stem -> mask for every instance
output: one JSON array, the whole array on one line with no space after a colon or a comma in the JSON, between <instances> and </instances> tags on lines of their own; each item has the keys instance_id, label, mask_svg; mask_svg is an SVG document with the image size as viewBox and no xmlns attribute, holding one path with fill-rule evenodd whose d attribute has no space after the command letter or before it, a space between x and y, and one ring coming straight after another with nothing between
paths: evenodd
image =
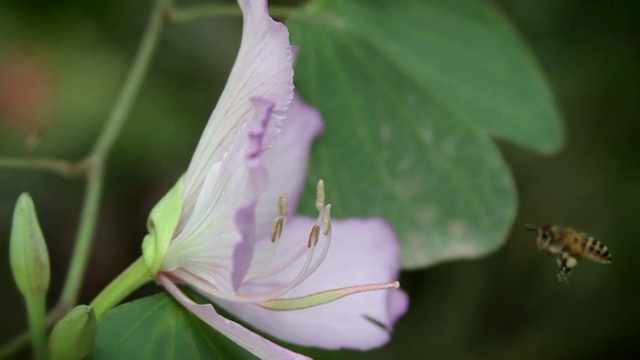
<instances>
[{"instance_id":1,"label":"stem","mask_svg":"<svg viewBox=\"0 0 640 360\"><path fill-rule=\"evenodd\" d=\"M101 200L101 196L103 184L103 174L104 166L101 161L96 161L91 168L88 177L85 195L83 202L80 218L79 227L64 287L57 306L65 310L63 313L71 309L75 305L82 281L84 272L91 248L93 235L95 231L95 226L97 221L99 204Z\"/></svg>"},{"instance_id":2,"label":"stem","mask_svg":"<svg viewBox=\"0 0 640 360\"><path fill-rule=\"evenodd\" d=\"M28 344L31 338L29 332L24 332L0 348L0 359L7 359L11 358L21 349Z\"/></svg>"},{"instance_id":3,"label":"stem","mask_svg":"<svg viewBox=\"0 0 640 360\"><path fill-rule=\"evenodd\" d=\"M101 197L105 161L126 120L146 74L151 59L158 42L162 28L164 11L167 7L168 0L157 0L152 11L147 27L131 68L127 76L119 96L98 138L91 154L88 158L90 168L85 198L83 205L78 233L64 287L58 305L64 309L70 309L75 305L83 278L84 272L90 251Z\"/></svg>"},{"instance_id":4,"label":"stem","mask_svg":"<svg viewBox=\"0 0 640 360\"><path fill-rule=\"evenodd\" d=\"M43 293L43 296L31 297L27 297L26 301L29 325L29 331L32 342L34 360L45 360L47 356L47 335L46 312L45 298Z\"/></svg>"},{"instance_id":5,"label":"stem","mask_svg":"<svg viewBox=\"0 0 640 360\"><path fill-rule=\"evenodd\" d=\"M135 290L149 281L154 279L142 257L140 257L125 270L106 287L101 292L90 304L94 309L97 320L100 320L105 313L116 305Z\"/></svg>"},{"instance_id":6,"label":"stem","mask_svg":"<svg viewBox=\"0 0 640 360\"><path fill-rule=\"evenodd\" d=\"M180 24L189 22L203 18L211 17L242 16L242 13L240 9L237 5L218 5L204 4L202 5L198 5L190 6L184 9L172 8L169 13L169 17L172 23ZM269 11L270 15L277 18L287 18L296 8L278 6L270 6Z\"/></svg>"},{"instance_id":7,"label":"stem","mask_svg":"<svg viewBox=\"0 0 640 360\"><path fill-rule=\"evenodd\" d=\"M0 167L16 168L35 171L40 170L49 171L67 177L72 177L82 173L85 170L81 163L76 163L66 160L50 158L40 158L36 159L22 158L4 158L0 160Z\"/></svg>"},{"instance_id":8,"label":"stem","mask_svg":"<svg viewBox=\"0 0 640 360\"><path fill-rule=\"evenodd\" d=\"M58 304L51 312L56 317L49 320L54 323L76 304L77 299L91 247L100 203L103 184L104 165L111 149L120 133L142 84L161 33L165 13L171 0L156 0L140 45L131 68L126 78L120 93L90 154L85 161L78 164L52 159L0 159L0 166L30 169L45 169L65 175L72 175L86 171L88 175L85 195L82 207L78 231L73 252L64 286ZM97 297L94 303L100 308L95 310L100 316L136 288L151 279L150 275L141 276L140 261L136 261ZM41 336L33 332L20 335L0 349L0 358L9 357L25 345L31 337L38 354ZM126 280L126 275L132 272L136 275L132 279Z\"/></svg>"},{"instance_id":9,"label":"stem","mask_svg":"<svg viewBox=\"0 0 640 360\"><path fill-rule=\"evenodd\" d=\"M146 29L132 66L117 100L93 149L92 154L102 157L106 157L107 153L110 151L122 128L130 112L133 103L138 93L149 66L150 61L157 45L164 22L163 16L168 8L169 0L156 0Z\"/></svg>"}]
</instances>

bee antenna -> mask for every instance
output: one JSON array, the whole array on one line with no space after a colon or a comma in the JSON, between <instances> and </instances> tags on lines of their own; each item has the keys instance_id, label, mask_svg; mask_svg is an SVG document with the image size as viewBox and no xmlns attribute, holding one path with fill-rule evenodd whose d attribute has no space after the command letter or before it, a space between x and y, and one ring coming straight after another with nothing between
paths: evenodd
<instances>
[{"instance_id":1,"label":"bee antenna","mask_svg":"<svg viewBox=\"0 0 640 360\"><path fill-rule=\"evenodd\" d=\"M526 226L527 230L537 232L538 230L539 229L535 226L529 224L525 224L525 228Z\"/></svg>"}]
</instances>

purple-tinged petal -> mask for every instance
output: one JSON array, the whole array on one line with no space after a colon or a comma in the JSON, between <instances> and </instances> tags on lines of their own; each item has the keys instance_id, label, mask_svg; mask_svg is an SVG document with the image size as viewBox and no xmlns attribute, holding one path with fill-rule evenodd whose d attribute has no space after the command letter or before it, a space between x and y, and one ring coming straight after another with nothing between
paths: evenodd
<instances>
[{"instance_id":1,"label":"purple-tinged petal","mask_svg":"<svg viewBox=\"0 0 640 360\"><path fill-rule=\"evenodd\" d=\"M235 291L249 266L256 240L254 215L257 199L261 197L267 188L267 174L263 164L264 141L272 120L273 103L260 99L253 99L254 109L254 118L243 126L228 152L219 163L212 167L203 184L195 204L190 213L184 214L179 229L166 252L162 267L164 271L182 268L195 275L210 282L222 292L231 293Z\"/></svg>"},{"instance_id":2,"label":"purple-tinged petal","mask_svg":"<svg viewBox=\"0 0 640 360\"><path fill-rule=\"evenodd\" d=\"M393 289L361 293L345 297L330 303L305 309L288 311L271 311L254 305L215 300L224 308L261 330L283 340L298 344L332 349L345 348L365 350L381 346L389 340L392 325L408 308L408 297L401 289ZM365 220L332 221L333 240L326 258L314 274L282 297L286 298L303 296L331 289L355 285L391 282L397 279L400 266L400 248L392 228L384 221L379 219ZM314 219L295 217L286 225L274 264L299 249L300 243L305 241ZM246 294L288 282L299 269L299 264L294 264L282 272L264 279L257 279L243 285L240 290Z\"/></svg>"},{"instance_id":3,"label":"purple-tinged petal","mask_svg":"<svg viewBox=\"0 0 640 360\"><path fill-rule=\"evenodd\" d=\"M290 359L294 360L303 359L311 359L303 355L291 351L276 344L232 321L220 316L210 304L198 304L186 296L170 279L163 275L159 275L158 280L172 296L186 308L200 319L233 341L261 359Z\"/></svg>"},{"instance_id":4,"label":"purple-tinged petal","mask_svg":"<svg viewBox=\"0 0 640 360\"><path fill-rule=\"evenodd\" d=\"M293 97L293 82L292 53L288 31L284 25L273 20L269 15L266 0L238 0L243 13L243 29L240 49L224 90L209 120L197 147L186 175L184 199L187 205L194 202L198 195L198 190L212 165L219 162L232 145L237 133L252 116L253 108L250 98L261 98L274 103L272 128L278 129Z\"/></svg>"},{"instance_id":5,"label":"purple-tinged petal","mask_svg":"<svg viewBox=\"0 0 640 360\"><path fill-rule=\"evenodd\" d=\"M268 239L273 221L279 215L278 204L278 197L282 194L287 195L288 211L289 215L293 213L303 188L309 160L309 154L314 140L323 130L323 121L318 111L305 103L296 95L293 100L282 125L282 129L272 146L265 154L265 164L269 173L269 187L264 196L260 199L256 212L256 227L258 239Z\"/></svg>"}]
</instances>

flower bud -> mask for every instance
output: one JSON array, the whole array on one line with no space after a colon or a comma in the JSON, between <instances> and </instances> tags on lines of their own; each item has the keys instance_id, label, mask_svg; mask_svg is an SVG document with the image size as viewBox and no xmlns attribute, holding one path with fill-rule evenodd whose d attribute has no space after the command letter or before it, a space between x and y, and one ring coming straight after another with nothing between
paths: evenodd
<instances>
[{"instance_id":1,"label":"flower bud","mask_svg":"<svg viewBox=\"0 0 640 360\"><path fill-rule=\"evenodd\" d=\"M50 277L49 257L45 241L36 214L35 207L31 198L27 193L23 193L18 198L14 212L10 242L10 260L13 276L20 291L27 301L34 299L44 298L49 287Z\"/></svg>"},{"instance_id":2,"label":"flower bud","mask_svg":"<svg viewBox=\"0 0 640 360\"><path fill-rule=\"evenodd\" d=\"M49 342L50 360L67 360L84 359L89 355L93 348L96 329L96 317L92 307L85 305L77 306L56 324L50 336Z\"/></svg>"}]
</instances>

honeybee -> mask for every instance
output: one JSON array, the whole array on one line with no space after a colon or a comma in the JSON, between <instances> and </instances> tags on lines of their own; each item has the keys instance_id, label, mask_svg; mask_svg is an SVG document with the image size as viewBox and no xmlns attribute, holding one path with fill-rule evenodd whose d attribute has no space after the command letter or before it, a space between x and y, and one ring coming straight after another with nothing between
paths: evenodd
<instances>
[{"instance_id":1,"label":"honeybee","mask_svg":"<svg viewBox=\"0 0 640 360\"><path fill-rule=\"evenodd\" d=\"M546 225L541 227L537 227L530 225L526 225L527 229L537 232L537 237L536 242L540 250L546 250L551 253L559 256L557 260L559 268L557 275L558 281L563 282L568 282L568 276L577 265L577 258L581 256L602 264L607 264L612 262L612 256L607 246L597 239L584 233L579 232L571 228L557 225Z\"/></svg>"}]
</instances>

